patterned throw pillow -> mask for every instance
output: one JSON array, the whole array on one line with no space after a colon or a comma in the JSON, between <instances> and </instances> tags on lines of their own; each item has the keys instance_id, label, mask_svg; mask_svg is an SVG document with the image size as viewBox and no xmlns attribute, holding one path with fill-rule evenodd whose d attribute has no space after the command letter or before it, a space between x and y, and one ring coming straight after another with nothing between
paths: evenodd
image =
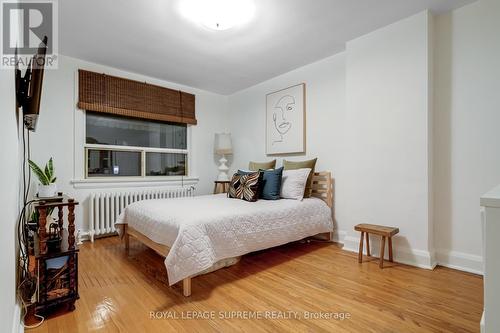
<instances>
[{"instance_id":1,"label":"patterned throw pillow","mask_svg":"<svg viewBox=\"0 0 500 333\"><path fill-rule=\"evenodd\" d=\"M253 172L255 173L241 174L234 174L231 180L228 195L229 198L234 198L254 202L258 200L259 193L260 189L261 177L261 172Z\"/></svg>"}]
</instances>

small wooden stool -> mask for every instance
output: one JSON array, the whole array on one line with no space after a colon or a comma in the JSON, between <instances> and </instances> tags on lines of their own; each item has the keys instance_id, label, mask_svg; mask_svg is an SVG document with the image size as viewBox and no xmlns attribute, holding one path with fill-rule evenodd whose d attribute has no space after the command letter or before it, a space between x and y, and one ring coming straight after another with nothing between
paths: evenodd
<instances>
[{"instance_id":1,"label":"small wooden stool","mask_svg":"<svg viewBox=\"0 0 500 333\"><path fill-rule=\"evenodd\" d=\"M354 227L355 231L360 231L361 233L359 248L359 257L358 259L359 263L362 263L363 253L363 243L366 233L367 252L367 256L370 256L369 233L381 236L380 257L379 267L383 268L384 255L385 249L385 242L386 238L388 239L389 261L393 262L392 236L396 235L399 231L399 229L394 227L389 227L377 225L369 224L359 224Z\"/></svg>"}]
</instances>

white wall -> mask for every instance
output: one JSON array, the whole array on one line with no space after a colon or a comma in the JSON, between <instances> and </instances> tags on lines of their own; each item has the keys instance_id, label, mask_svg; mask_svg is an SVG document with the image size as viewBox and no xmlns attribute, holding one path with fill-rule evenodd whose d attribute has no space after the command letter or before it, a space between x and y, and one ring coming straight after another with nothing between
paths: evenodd
<instances>
[{"instance_id":1,"label":"white wall","mask_svg":"<svg viewBox=\"0 0 500 333\"><path fill-rule=\"evenodd\" d=\"M338 240L345 243L347 249L356 250L358 235L351 230L355 223L366 222L397 225L402 229L396 245L396 259L427 267L432 266L433 244L436 248L438 263L476 272L481 270L481 241L477 197L500 181L500 158L496 151L499 140L499 70L500 48L498 40L500 4L494 0L481 1L435 18L435 35L428 14L423 13L398 22L348 43L346 51L272 79L227 97L209 93L62 56L58 71L47 71L39 128L33 139L33 158L43 161L53 156L57 162L61 189L83 200L91 190L75 189L69 181L80 177L78 169L84 157L74 148L80 146L78 140L73 142L75 130L81 134L79 110L75 112L76 96L76 70L81 68L103 72L187 90L197 95L197 116L200 123L192 131L193 174L200 177L198 194L210 192L217 173L216 159L212 152L213 132L229 129L232 133L235 147L230 166L233 170L246 167L249 160L268 160L265 154L265 94L301 82L306 82L307 152L301 156L285 157L296 160L318 157L318 170L332 170L335 180L335 214ZM87 208L80 208L80 224ZM435 58L429 58L434 44Z\"/></svg>"},{"instance_id":2,"label":"white wall","mask_svg":"<svg viewBox=\"0 0 500 333\"><path fill-rule=\"evenodd\" d=\"M478 199L481 194L500 183L500 155L499 151L500 135L500 2L496 0L482 0L436 18L436 53L435 126L435 218L436 246L440 263L473 271L481 271L482 242Z\"/></svg>"},{"instance_id":3,"label":"white wall","mask_svg":"<svg viewBox=\"0 0 500 333\"><path fill-rule=\"evenodd\" d=\"M196 194L207 194L211 192L218 173L217 165L213 151L214 132L224 131L228 127L227 104L227 97L119 70L60 55L58 70L46 70L45 75L41 108L37 130L32 136L32 159L44 164L50 157L54 158L59 189L79 200L83 204L76 211L76 226L84 231L88 230L87 211L88 213L87 199L90 192L102 191L99 187L90 189L75 188L75 186L83 187L87 184L72 185L72 180L82 179L84 170L84 113L76 108L77 98L77 69L84 69L151 83L175 89L181 89L196 95L196 114L199 124L191 127L191 147L190 176L199 177ZM114 189L106 188L106 192Z\"/></svg>"},{"instance_id":4,"label":"white wall","mask_svg":"<svg viewBox=\"0 0 500 333\"><path fill-rule=\"evenodd\" d=\"M500 67L498 61L500 57L500 1L482 0L433 19L423 13L398 22L348 43L345 52L295 70L230 96L231 129L236 144L233 169L246 166L249 160L267 160L264 150L265 94L304 81L307 86L307 154L290 159L318 158L319 169L333 170L335 179L335 214L339 240L352 250L356 250L358 234L351 232L353 224L363 221L396 225L402 229L397 244L400 260L432 267L434 253L439 264L478 273L482 272L482 243L478 199L480 195L500 182L500 157L498 153L500 113Z\"/></svg>"},{"instance_id":5,"label":"white wall","mask_svg":"<svg viewBox=\"0 0 500 333\"><path fill-rule=\"evenodd\" d=\"M247 168L249 160L260 161L275 159L265 155L265 94L302 82L306 83L306 154L301 156L285 157L291 160L297 160L318 157L317 170L327 170L332 171L336 180L336 200L342 200L344 181L343 156L345 148L344 135L345 113L345 54L341 53L315 63L300 68L237 93L229 97L229 106L234 149L233 161L230 167L233 171L239 168ZM336 204L336 215L340 229L344 230L342 225L343 205ZM278 157L278 165L281 165L281 158Z\"/></svg>"},{"instance_id":6,"label":"white wall","mask_svg":"<svg viewBox=\"0 0 500 333\"><path fill-rule=\"evenodd\" d=\"M435 243L438 263L480 273L482 242L477 198L484 192L500 182L500 156L498 152L500 113L500 38L500 2L492 0L481 1L435 18L435 57L434 118L428 119L431 109L427 103L432 100L428 75L432 73L429 58L429 22L426 12L409 18L348 43L347 51L295 70L230 96L226 97L62 56L59 70L46 72L39 127L32 137L32 158L39 161L55 158L60 188L83 202L91 190L74 188L70 181L81 176L74 161L82 162L83 156L75 150L79 115L76 110L76 70L82 68L122 76L185 90L196 94L198 124L192 131L192 174L199 177L198 194L210 192L217 173L215 159L212 152L213 132L229 129L233 133L235 152L231 169L246 167L249 160L267 160L265 153L265 94L304 81L307 86L307 154L289 159L318 158L318 170L332 170L336 181L335 214L339 240L352 250L358 238L351 226L361 221L396 225L401 228L397 254L403 259L427 265ZM2 190L0 194L5 232L0 233L0 264L3 269L0 279L0 331L11 332L15 315L15 281L16 263L15 226L19 208L19 146L12 71L0 71L0 122L3 126L0 135L1 150L5 158L0 167ZM77 224L84 229L83 222L85 206L78 209ZM432 160L434 177L428 167ZM431 121L435 131L429 133ZM432 188L435 193L431 208Z\"/></svg>"},{"instance_id":7,"label":"white wall","mask_svg":"<svg viewBox=\"0 0 500 333\"><path fill-rule=\"evenodd\" d=\"M346 95L347 115L345 124L346 134L344 141L348 148L344 161L349 165L344 181L350 185L346 187L345 199L348 236L345 240L345 248L357 251L358 233L353 231L354 225L361 222L379 224L399 227L401 233L395 238L396 260L432 268L432 249L429 245L429 230L432 222L429 218L430 177L429 166L429 116L431 111L429 107L429 91L430 55L429 40L430 18L426 11L373 32L347 43L346 52Z\"/></svg>"},{"instance_id":8,"label":"white wall","mask_svg":"<svg viewBox=\"0 0 500 333\"><path fill-rule=\"evenodd\" d=\"M20 185L22 173L20 169L22 156L19 130L20 124L19 114L16 106L14 69L0 69L0 123L3 127L0 131L0 151L4 160L0 164L0 201L2 205L2 232L0 232L0 266L2 270L0 276L0 294L2 298L0 305L0 332L18 332L22 329L20 322L21 308L16 298L16 285L18 266L17 219L20 211L22 198ZM23 25L19 20L15 34L19 34L19 30Z\"/></svg>"},{"instance_id":9,"label":"white wall","mask_svg":"<svg viewBox=\"0 0 500 333\"><path fill-rule=\"evenodd\" d=\"M11 332L19 322L19 313L15 314L16 301L17 241L16 227L20 204L19 187L20 182L19 159L20 159L18 133L15 93L14 70L0 70L0 123L2 127L0 134L0 149L3 159L0 165L0 183L2 187L0 191L0 201L2 205L2 232L0 232L0 242L1 246L0 257L0 266L2 270L0 277L0 294L2 298L0 305L0 332Z\"/></svg>"},{"instance_id":10,"label":"white wall","mask_svg":"<svg viewBox=\"0 0 500 333\"><path fill-rule=\"evenodd\" d=\"M246 167L249 160L267 160L273 158L265 156L265 94L301 82L306 82L307 152L304 156L285 157L296 160L318 157L318 170L328 170L333 172L335 180L335 215L338 241L345 242L347 249L357 250L358 235L352 231L354 225L363 222L400 226L401 232L397 245L396 257L400 260L428 267L432 266L429 245L429 158L428 150L429 140L428 119L429 111L429 15L425 12L381 29L348 43L345 52L303 67L250 88L229 97L229 108L231 115L231 130L234 136L235 146L233 169Z\"/></svg>"}]
</instances>

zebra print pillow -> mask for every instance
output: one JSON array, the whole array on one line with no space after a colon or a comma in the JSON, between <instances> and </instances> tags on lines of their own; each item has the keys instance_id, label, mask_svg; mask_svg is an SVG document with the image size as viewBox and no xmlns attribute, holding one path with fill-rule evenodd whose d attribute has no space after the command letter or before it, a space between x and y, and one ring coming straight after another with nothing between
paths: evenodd
<instances>
[{"instance_id":1,"label":"zebra print pillow","mask_svg":"<svg viewBox=\"0 0 500 333\"><path fill-rule=\"evenodd\" d=\"M261 180L261 172L252 172L254 173L242 174L234 174L231 180L228 195L229 198L233 198L245 200L250 202L254 202L258 200L260 186Z\"/></svg>"}]
</instances>

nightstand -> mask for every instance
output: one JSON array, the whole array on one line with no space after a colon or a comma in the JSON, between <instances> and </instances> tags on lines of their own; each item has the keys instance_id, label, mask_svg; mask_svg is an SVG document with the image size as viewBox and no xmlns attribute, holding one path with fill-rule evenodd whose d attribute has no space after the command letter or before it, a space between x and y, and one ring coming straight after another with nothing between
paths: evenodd
<instances>
[{"instance_id":1,"label":"nightstand","mask_svg":"<svg viewBox=\"0 0 500 333\"><path fill-rule=\"evenodd\" d=\"M229 189L230 181L214 181L214 189L213 194L226 193L227 193Z\"/></svg>"}]
</instances>

